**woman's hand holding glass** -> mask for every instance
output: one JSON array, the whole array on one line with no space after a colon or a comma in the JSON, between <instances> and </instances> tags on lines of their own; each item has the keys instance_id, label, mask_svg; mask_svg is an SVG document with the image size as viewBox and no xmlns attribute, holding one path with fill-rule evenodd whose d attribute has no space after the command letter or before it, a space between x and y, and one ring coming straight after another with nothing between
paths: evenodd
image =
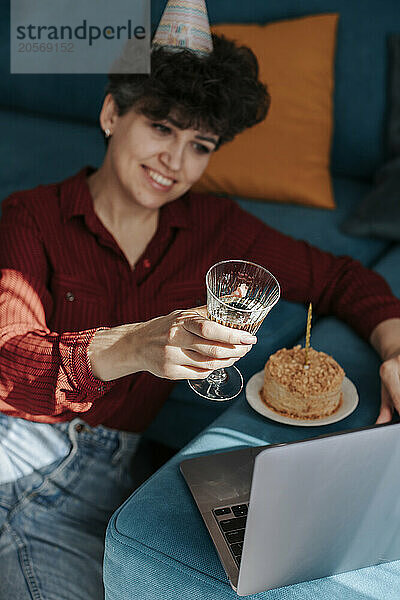
<instances>
[{"instance_id":1,"label":"woman's hand holding glass","mask_svg":"<svg viewBox=\"0 0 400 600\"><path fill-rule=\"evenodd\" d=\"M157 376L174 380L187 378L196 379L203 379L215 369L230 366L245 355L251 348L256 339L241 331L232 329L208 320L206 306L191 310L178 310L164 317L160 317L139 326L135 335L142 339L140 353L142 363L147 371Z\"/></svg>"},{"instance_id":2,"label":"woman's hand holding glass","mask_svg":"<svg viewBox=\"0 0 400 600\"><path fill-rule=\"evenodd\" d=\"M183 310L176 310L167 315L155 318L149 321L116 327L111 329L97 332L89 348L89 356L93 374L104 382L141 371L147 371L158 377L172 380L189 379L205 379L214 370L231 366L250 351L257 338L247 332L230 328L208 319L206 306Z\"/></svg>"}]
</instances>

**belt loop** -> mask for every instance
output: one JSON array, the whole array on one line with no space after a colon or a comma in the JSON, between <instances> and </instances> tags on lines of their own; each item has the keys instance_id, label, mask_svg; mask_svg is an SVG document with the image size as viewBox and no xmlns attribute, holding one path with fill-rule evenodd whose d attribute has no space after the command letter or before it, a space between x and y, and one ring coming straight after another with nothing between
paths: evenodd
<instances>
[{"instance_id":1,"label":"belt loop","mask_svg":"<svg viewBox=\"0 0 400 600\"><path fill-rule=\"evenodd\" d=\"M126 437L123 432L119 432L118 437L118 439L119 445L112 458L111 462L114 464L118 463L122 455L126 452L127 448L127 443Z\"/></svg>"},{"instance_id":2,"label":"belt loop","mask_svg":"<svg viewBox=\"0 0 400 600\"><path fill-rule=\"evenodd\" d=\"M140 440L141 436L140 434L128 433L129 432L120 431L118 435L119 442L119 446L112 458L112 464L116 464L120 460L121 456L129 452L131 455L135 452Z\"/></svg>"}]
</instances>

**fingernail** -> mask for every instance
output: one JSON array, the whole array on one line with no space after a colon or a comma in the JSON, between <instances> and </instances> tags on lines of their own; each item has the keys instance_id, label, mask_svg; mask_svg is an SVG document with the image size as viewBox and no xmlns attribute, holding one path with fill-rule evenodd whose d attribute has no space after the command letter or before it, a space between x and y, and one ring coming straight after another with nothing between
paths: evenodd
<instances>
[{"instance_id":1,"label":"fingernail","mask_svg":"<svg viewBox=\"0 0 400 600\"><path fill-rule=\"evenodd\" d=\"M248 334L244 334L246 335L242 335L241 339L241 343L246 344L254 344L257 342L257 338L255 336Z\"/></svg>"}]
</instances>

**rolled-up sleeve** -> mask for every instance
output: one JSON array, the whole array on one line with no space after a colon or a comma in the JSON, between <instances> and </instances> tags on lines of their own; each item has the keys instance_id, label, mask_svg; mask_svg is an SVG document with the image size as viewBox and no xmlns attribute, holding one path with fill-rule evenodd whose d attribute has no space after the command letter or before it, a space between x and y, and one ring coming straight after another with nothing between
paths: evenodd
<instances>
[{"instance_id":1,"label":"rolled-up sleeve","mask_svg":"<svg viewBox=\"0 0 400 600\"><path fill-rule=\"evenodd\" d=\"M3 213L0 225L0 395L2 405L27 414L35 415L56 416L68 411L80 413L89 410L95 400L105 394L112 386L112 382L105 383L93 377L88 357L88 347L98 328L75 332L55 332L48 329L47 322L53 308L52 296L47 286L49 279L49 264L39 226L26 208L12 197L3 203Z\"/></svg>"}]
</instances>

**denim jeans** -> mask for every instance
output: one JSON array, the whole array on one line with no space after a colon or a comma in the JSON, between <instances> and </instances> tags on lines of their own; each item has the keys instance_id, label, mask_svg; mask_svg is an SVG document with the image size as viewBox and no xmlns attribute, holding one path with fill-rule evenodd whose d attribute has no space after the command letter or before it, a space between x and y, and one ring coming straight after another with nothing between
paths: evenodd
<instances>
[{"instance_id":1,"label":"denim jeans","mask_svg":"<svg viewBox=\"0 0 400 600\"><path fill-rule=\"evenodd\" d=\"M129 465L138 443L140 435L113 430L102 426L91 428L80 419L54 425L34 423L0 414L0 600L101 600L104 596L102 580L102 566L105 530L110 516L132 491L132 480L129 474Z\"/></svg>"}]
</instances>

